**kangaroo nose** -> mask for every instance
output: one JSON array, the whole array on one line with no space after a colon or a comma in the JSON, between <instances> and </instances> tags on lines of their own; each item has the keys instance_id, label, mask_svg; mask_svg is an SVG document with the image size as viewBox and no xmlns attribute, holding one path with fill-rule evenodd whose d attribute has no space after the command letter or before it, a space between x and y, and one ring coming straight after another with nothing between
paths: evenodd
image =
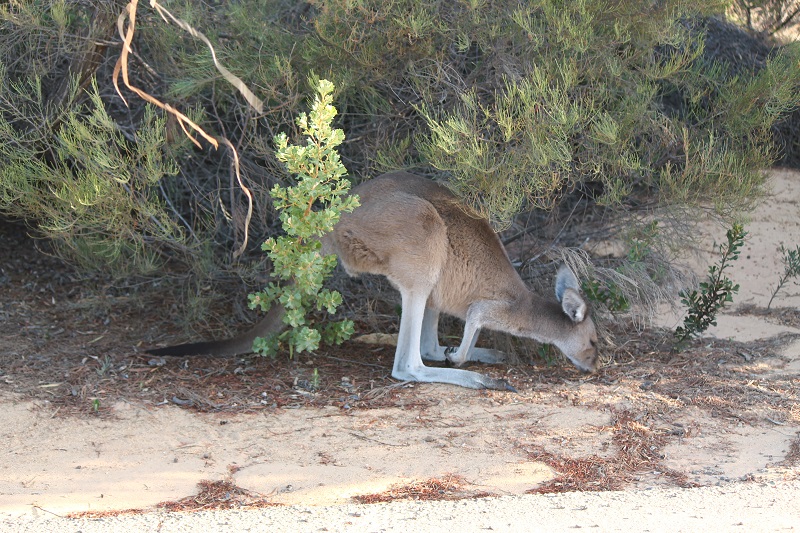
<instances>
[{"instance_id":1,"label":"kangaroo nose","mask_svg":"<svg viewBox=\"0 0 800 533\"><path fill-rule=\"evenodd\" d=\"M587 352L584 352L584 359L586 366L586 372L594 372L598 367L599 363L599 359L597 351L593 349L590 353L587 349Z\"/></svg>"}]
</instances>

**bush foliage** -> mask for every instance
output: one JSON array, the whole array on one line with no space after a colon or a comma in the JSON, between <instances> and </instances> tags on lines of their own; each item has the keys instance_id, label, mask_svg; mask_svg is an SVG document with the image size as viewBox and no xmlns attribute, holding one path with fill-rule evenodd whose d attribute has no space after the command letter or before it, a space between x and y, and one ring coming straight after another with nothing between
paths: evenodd
<instances>
[{"instance_id":1,"label":"bush foliage","mask_svg":"<svg viewBox=\"0 0 800 533\"><path fill-rule=\"evenodd\" d=\"M720 255L719 263L709 266L706 281L700 282L698 290L681 291L682 302L687 308L687 314L684 318L684 324L675 329L676 348L680 348L690 339L700 335L710 327L716 325L716 315L726 304L733 301L733 295L739 291L739 285L734 283L727 276L725 270L729 267L731 262L737 260L747 235L742 225L735 222L732 227L726 232L727 243L721 243L715 247Z\"/></svg>"},{"instance_id":2,"label":"bush foliage","mask_svg":"<svg viewBox=\"0 0 800 533\"><path fill-rule=\"evenodd\" d=\"M333 230L342 213L350 212L359 205L357 196L348 195L350 184L345 177L347 172L336 149L345 139L343 130L331 128L331 124L338 111L332 104L333 84L321 79L309 114L301 113L296 122L307 139L305 145L289 145L285 134L276 135L277 157L297 179L297 183L291 187L274 186L271 195L280 214L282 225L287 235L268 239L261 248L268 253L273 265L273 274L280 282L273 281L262 291L249 295L250 306L266 311L278 302L286 310L282 321L291 328L254 342L254 352L266 355L275 355L280 347L287 346L290 353L316 350L321 341L331 344L339 344L351 336L354 330L352 321L332 322L328 319L324 328L319 328L308 318L313 309L333 315L342 301L341 293L323 288L323 283L336 265L336 255L322 255L319 237Z\"/></svg>"},{"instance_id":3,"label":"bush foliage","mask_svg":"<svg viewBox=\"0 0 800 533\"><path fill-rule=\"evenodd\" d=\"M800 69L796 47L774 47L756 69L742 69L714 57L704 45L708 21L723 25L724 2L609 0L466 1L400 0L243 0L219 3L163 2L174 14L208 35L220 60L266 102L264 112L256 115L216 71L206 46L166 25L145 3L140 4L130 69L135 84L186 112L210 132L233 140L255 200L250 252L233 262L231 252L242 239L245 205L224 153L194 149L176 125L127 92L128 109L110 87L111 70L121 48L115 20L126 4L120 1L28 0L0 5L0 212L23 218L58 242L69 257L91 260L94 267L122 273L149 273L165 259L185 266L196 278L250 277L262 261L257 244L280 232L269 194L274 184L291 184L290 176L275 156L272 137L282 131L292 140L302 136L294 120L320 76L334 81L340 126L348 135L339 152L356 181L388 169L405 168L446 178L455 191L500 228L509 227L517 213L532 209L590 213L577 204L603 210L604 218L592 215L592 231L614 231L614 212L647 221L649 214L665 206L704 210L710 203L720 215L729 215L749 206L762 193L763 171L778 155L771 140L773 123L797 104Z\"/></svg>"}]
</instances>

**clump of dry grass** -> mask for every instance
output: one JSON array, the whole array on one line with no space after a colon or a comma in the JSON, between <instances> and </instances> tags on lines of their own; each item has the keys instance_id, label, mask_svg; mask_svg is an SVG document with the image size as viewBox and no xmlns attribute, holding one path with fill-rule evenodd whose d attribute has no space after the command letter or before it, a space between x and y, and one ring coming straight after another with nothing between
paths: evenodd
<instances>
[{"instance_id":1,"label":"clump of dry grass","mask_svg":"<svg viewBox=\"0 0 800 533\"><path fill-rule=\"evenodd\" d=\"M215 481L203 480L198 483L199 490L198 494L175 501L159 503L156 507L169 511L193 511L227 509L249 509L274 506L278 505L261 494L252 492L237 486L231 480L221 480Z\"/></svg>"},{"instance_id":2,"label":"clump of dry grass","mask_svg":"<svg viewBox=\"0 0 800 533\"><path fill-rule=\"evenodd\" d=\"M161 502L155 507L172 512L178 511L187 512L227 509L253 509L281 505L271 501L261 494L252 492L237 486L230 480L203 480L198 483L199 492L195 495L189 496L176 501ZM123 515L145 513L147 509L134 508L120 510L79 512L66 514L67 518L98 518ZM229 468L230 472L235 474L235 468Z\"/></svg>"},{"instance_id":3,"label":"clump of dry grass","mask_svg":"<svg viewBox=\"0 0 800 533\"><path fill-rule=\"evenodd\" d=\"M685 487L692 486L684 474L664 467L660 464L663 457L662 449L668 440L668 435L645 425L635 418L632 413L626 411L618 414L614 422L609 428L613 433L612 442L617 451L612 457L602 457L595 455L583 458L569 458L538 448L529 454L531 460L544 462L559 474L553 479L526 492L536 494L575 491L597 491L620 490L633 481L635 476L649 472L658 472L666 476L679 486Z\"/></svg>"},{"instance_id":4,"label":"clump of dry grass","mask_svg":"<svg viewBox=\"0 0 800 533\"><path fill-rule=\"evenodd\" d=\"M487 492L471 490L465 487L469 484L464 477L456 474L449 473L439 478L432 478L422 481L417 481L407 484L397 484L390 487L386 492L358 495L351 498L357 503L366 504L383 503L401 500L430 501L441 500L457 500L461 499L489 497L495 495Z\"/></svg>"}]
</instances>

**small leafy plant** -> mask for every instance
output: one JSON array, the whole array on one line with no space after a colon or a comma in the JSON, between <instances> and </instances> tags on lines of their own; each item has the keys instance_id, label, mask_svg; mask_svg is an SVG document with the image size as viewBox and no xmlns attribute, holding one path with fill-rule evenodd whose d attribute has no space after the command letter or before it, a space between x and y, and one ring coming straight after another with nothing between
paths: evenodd
<instances>
[{"instance_id":1,"label":"small leafy plant","mask_svg":"<svg viewBox=\"0 0 800 533\"><path fill-rule=\"evenodd\" d=\"M785 248L782 243L780 249L783 256L783 261L785 269L779 280L778 284L772 294L767 306L767 309L769 309L774 298L788 280L792 278L800 276L800 246L797 246L794 250ZM798 281L794 281L797 285Z\"/></svg>"},{"instance_id":2,"label":"small leafy plant","mask_svg":"<svg viewBox=\"0 0 800 533\"><path fill-rule=\"evenodd\" d=\"M324 310L333 315L343 299L339 293L322 287L324 281L336 264L335 255L322 255L319 237L332 230L342 213L351 211L359 205L357 197L347 195L351 184L345 179L346 171L335 148L345 140L341 129L333 129L330 124L338 112L332 104L333 83L323 79L317 85L317 93L309 114L302 113L296 121L307 140L306 145L291 145L283 132L275 137L277 159L284 162L289 172L297 177L296 185L289 187L275 186L270 193L278 210L285 235L267 240L261 248L268 253L273 265L273 276L279 281L273 281L262 291L249 295L250 307L267 311L276 301L285 308L284 323L290 327L283 332L256 339L252 350L263 355L274 355L284 345L289 348L290 358L296 352L316 350L321 342L340 344L353 334L353 322L348 320L329 322L319 330L308 317L312 309Z\"/></svg>"},{"instance_id":3,"label":"small leafy plant","mask_svg":"<svg viewBox=\"0 0 800 533\"><path fill-rule=\"evenodd\" d=\"M612 283L603 282L593 279L585 281L582 285L582 289L586 297L591 301L603 304L611 313L624 312L630 309L630 303L618 286Z\"/></svg>"},{"instance_id":4,"label":"small leafy plant","mask_svg":"<svg viewBox=\"0 0 800 533\"><path fill-rule=\"evenodd\" d=\"M653 253L653 243L657 240L659 229L657 221L653 221L641 227L635 227L624 236L628 249L624 263L613 269L618 273L624 275L631 269L646 270L651 278L657 273L647 271L647 260ZM610 279L589 279L582 283L582 291L590 301L600 304L613 314L628 312L632 306L632 299L636 295L631 293L631 288L622 285Z\"/></svg>"},{"instance_id":5,"label":"small leafy plant","mask_svg":"<svg viewBox=\"0 0 800 533\"><path fill-rule=\"evenodd\" d=\"M719 263L709 268L707 281L699 283L699 290L681 291L681 302L689 308L683 326L677 327L675 332L676 342L677 349L691 338L699 335L705 331L711 326L716 325L716 314L727 303L732 301L732 296L739 291L739 285L735 284L723 274L730 262L737 259L747 234L741 224L736 223L726 232L727 242L719 245L719 250L721 258Z\"/></svg>"},{"instance_id":6,"label":"small leafy plant","mask_svg":"<svg viewBox=\"0 0 800 533\"><path fill-rule=\"evenodd\" d=\"M543 343L538 345L536 352L539 358L545 362L546 366L550 367L555 365L559 358L556 351L555 347L551 344Z\"/></svg>"}]
</instances>

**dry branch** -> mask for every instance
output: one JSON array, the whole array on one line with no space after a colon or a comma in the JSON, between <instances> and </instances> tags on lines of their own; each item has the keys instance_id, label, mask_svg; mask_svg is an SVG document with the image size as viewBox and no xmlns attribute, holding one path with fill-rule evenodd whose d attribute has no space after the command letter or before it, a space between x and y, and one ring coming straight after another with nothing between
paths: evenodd
<instances>
[{"instance_id":1,"label":"dry branch","mask_svg":"<svg viewBox=\"0 0 800 533\"><path fill-rule=\"evenodd\" d=\"M240 168L238 153L232 143L226 137L221 137L219 141L207 133L198 125L181 112L170 105L161 101L130 83L128 73L128 54L132 52L131 45L135 31L135 23L138 0L131 0L118 18L118 30L123 42L121 53L113 71L112 80L117 93L127 106L127 102L120 90L118 82L120 72L125 86L141 98L173 115L186 135L197 147L202 149L201 145L189 132L187 126L196 132L217 149L221 142L230 149L233 155L234 167L238 184L248 200L248 207L244 225L244 236L242 244L233 254L234 259L239 257L245 251L248 241L248 233L253 211L253 197L251 191L243 184ZM202 34L183 21L175 17L155 0L151 0L150 4L159 14L165 22L169 22L168 18L191 35L202 40L210 49L214 64L225 79L240 91L247 100L260 114L263 110L263 102L259 99L245 86L244 82L222 66L218 61L213 47L208 39ZM126 30L125 23L127 19L128 24Z\"/></svg>"}]
</instances>

